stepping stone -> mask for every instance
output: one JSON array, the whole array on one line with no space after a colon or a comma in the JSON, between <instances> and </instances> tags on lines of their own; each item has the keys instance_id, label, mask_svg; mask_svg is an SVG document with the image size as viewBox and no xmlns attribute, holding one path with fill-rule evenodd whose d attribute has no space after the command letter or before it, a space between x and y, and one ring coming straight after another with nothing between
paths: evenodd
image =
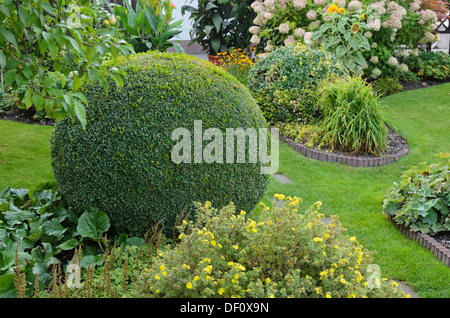
<instances>
[{"instance_id":1,"label":"stepping stone","mask_svg":"<svg viewBox=\"0 0 450 318\"><path fill-rule=\"evenodd\" d=\"M275 179L276 179L281 183L292 183L292 182L288 177L281 173L277 173L273 175Z\"/></svg>"},{"instance_id":2,"label":"stepping stone","mask_svg":"<svg viewBox=\"0 0 450 318\"><path fill-rule=\"evenodd\" d=\"M410 295L410 298L420 298L420 296L415 292L414 292L412 288L403 282L397 280L393 280L400 285L400 289L406 294L404 295Z\"/></svg>"}]
</instances>

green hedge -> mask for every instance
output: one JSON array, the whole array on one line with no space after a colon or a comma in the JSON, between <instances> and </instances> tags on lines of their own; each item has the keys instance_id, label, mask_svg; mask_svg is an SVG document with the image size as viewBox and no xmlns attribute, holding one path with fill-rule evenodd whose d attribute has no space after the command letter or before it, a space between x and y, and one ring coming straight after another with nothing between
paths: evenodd
<instances>
[{"instance_id":1,"label":"green hedge","mask_svg":"<svg viewBox=\"0 0 450 318\"><path fill-rule=\"evenodd\" d=\"M233 201L241 209L252 210L263 195L268 182L268 176L260 173L261 165L247 162L238 164L214 163L174 163L171 158L172 147L180 141L171 139L173 129L185 127L193 134L194 120L201 120L203 131L209 128L218 128L224 133L227 128L265 128L267 124L259 108L247 89L234 78L208 62L185 54L153 53L140 54L111 66L125 71L124 86L120 91L112 88L106 93L99 86L87 85L83 90L89 101L87 113L88 125L84 132L79 124L68 119L57 123L52 139L51 155L54 173L60 190L65 196L70 205L81 211L93 206L107 213L111 220L111 226L117 232L126 232L133 235L142 235L161 220L166 233L171 233L176 218L182 211L189 212L193 201L209 200L216 206L223 206ZM203 141L203 147L210 142Z\"/></svg>"}]
</instances>

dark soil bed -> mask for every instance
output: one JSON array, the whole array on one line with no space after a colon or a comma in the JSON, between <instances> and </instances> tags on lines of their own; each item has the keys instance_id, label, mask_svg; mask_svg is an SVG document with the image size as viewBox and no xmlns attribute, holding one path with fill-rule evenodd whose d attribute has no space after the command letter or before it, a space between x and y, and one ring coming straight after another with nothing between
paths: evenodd
<instances>
[{"instance_id":1,"label":"dark soil bed","mask_svg":"<svg viewBox=\"0 0 450 318\"><path fill-rule=\"evenodd\" d=\"M34 117L34 113L33 112L20 109L8 109L0 113L0 119L10 120L18 122L33 124L42 125L46 125L53 126L55 122L55 120L46 118L40 118L38 119Z\"/></svg>"},{"instance_id":2,"label":"dark soil bed","mask_svg":"<svg viewBox=\"0 0 450 318\"><path fill-rule=\"evenodd\" d=\"M437 234L437 235L431 237L433 238L438 242L445 247L450 250L450 231L446 231L448 232L442 232Z\"/></svg>"}]
</instances>

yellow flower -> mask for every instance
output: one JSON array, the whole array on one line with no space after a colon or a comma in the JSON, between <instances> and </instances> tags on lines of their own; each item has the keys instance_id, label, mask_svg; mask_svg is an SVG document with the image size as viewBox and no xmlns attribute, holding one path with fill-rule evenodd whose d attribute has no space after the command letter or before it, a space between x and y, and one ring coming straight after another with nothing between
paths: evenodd
<instances>
[{"instance_id":1,"label":"yellow flower","mask_svg":"<svg viewBox=\"0 0 450 318\"><path fill-rule=\"evenodd\" d=\"M218 292L219 295L222 295L225 291L225 289L224 288L220 288Z\"/></svg>"},{"instance_id":2,"label":"yellow flower","mask_svg":"<svg viewBox=\"0 0 450 318\"><path fill-rule=\"evenodd\" d=\"M195 280L193 281L198 281L199 279L198 275L197 277L196 275L193 279Z\"/></svg>"},{"instance_id":3,"label":"yellow flower","mask_svg":"<svg viewBox=\"0 0 450 318\"><path fill-rule=\"evenodd\" d=\"M212 247L213 246L217 245L216 244L216 243L213 239L211 242Z\"/></svg>"},{"instance_id":4,"label":"yellow flower","mask_svg":"<svg viewBox=\"0 0 450 318\"><path fill-rule=\"evenodd\" d=\"M186 285L187 288L190 289L192 288L192 285L189 281Z\"/></svg>"},{"instance_id":5,"label":"yellow flower","mask_svg":"<svg viewBox=\"0 0 450 318\"><path fill-rule=\"evenodd\" d=\"M266 278L265 282L267 283L265 284L269 284L270 282L270 278Z\"/></svg>"},{"instance_id":6,"label":"yellow flower","mask_svg":"<svg viewBox=\"0 0 450 318\"><path fill-rule=\"evenodd\" d=\"M322 238L316 237L312 240L315 242L321 242L324 240Z\"/></svg>"},{"instance_id":7,"label":"yellow flower","mask_svg":"<svg viewBox=\"0 0 450 318\"><path fill-rule=\"evenodd\" d=\"M328 9L328 13L332 13L338 11L338 6L337 6L334 4L332 4Z\"/></svg>"},{"instance_id":8,"label":"yellow flower","mask_svg":"<svg viewBox=\"0 0 450 318\"><path fill-rule=\"evenodd\" d=\"M164 264L163 266L161 263L160 268L160 270L163 271L165 270Z\"/></svg>"},{"instance_id":9,"label":"yellow flower","mask_svg":"<svg viewBox=\"0 0 450 318\"><path fill-rule=\"evenodd\" d=\"M166 276L168 274L166 273L168 272L164 271L162 272L163 276Z\"/></svg>"},{"instance_id":10,"label":"yellow flower","mask_svg":"<svg viewBox=\"0 0 450 318\"><path fill-rule=\"evenodd\" d=\"M365 15L363 13L361 16L362 20L366 19L365 18Z\"/></svg>"},{"instance_id":11,"label":"yellow flower","mask_svg":"<svg viewBox=\"0 0 450 318\"><path fill-rule=\"evenodd\" d=\"M331 295L328 293L326 293L326 298L331 298Z\"/></svg>"},{"instance_id":12,"label":"yellow flower","mask_svg":"<svg viewBox=\"0 0 450 318\"><path fill-rule=\"evenodd\" d=\"M205 208L209 208L211 206L211 202L210 201L206 201L205 204Z\"/></svg>"},{"instance_id":13,"label":"yellow flower","mask_svg":"<svg viewBox=\"0 0 450 318\"><path fill-rule=\"evenodd\" d=\"M339 8L339 10L338 10L340 14L344 14L345 10L344 8Z\"/></svg>"},{"instance_id":14,"label":"yellow flower","mask_svg":"<svg viewBox=\"0 0 450 318\"><path fill-rule=\"evenodd\" d=\"M160 277L159 275L155 275L155 277L153 277L157 280L161 278Z\"/></svg>"},{"instance_id":15,"label":"yellow flower","mask_svg":"<svg viewBox=\"0 0 450 318\"><path fill-rule=\"evenodd\" d=\"M232 248L237 250L238 249L239 249L238 245L233 245Z\"/></svg>"},{"instance_id":16,"label":"yellow flower","mask_svg":"<svg viewBox=\"0 0 450 318\"><path fill-rule=\"evenodd\" d=\"M320 289L316 287L315 290L317 294L320 294Z\"/></svg>"},{"instance_id":17,"label":"yellow flower","mask_svg":"<svg viewBox=\"0 0 450 318\"><path fill-rule=\"evenodd\" d=\"M241 209L240 215L242 215L242 216L246 214L246 212L242 210Z\"/></svg>"},{"instance_id":18,"label":"yellow flower","mask_svg":"<svg viewBox=\"0 0 450 318\"><path fill-rule=\"evenodd\" d=\"M286 197L282 194L275 194L274 197L280 200L286 199L284 198Z\"/></svg>"}]
</instances>

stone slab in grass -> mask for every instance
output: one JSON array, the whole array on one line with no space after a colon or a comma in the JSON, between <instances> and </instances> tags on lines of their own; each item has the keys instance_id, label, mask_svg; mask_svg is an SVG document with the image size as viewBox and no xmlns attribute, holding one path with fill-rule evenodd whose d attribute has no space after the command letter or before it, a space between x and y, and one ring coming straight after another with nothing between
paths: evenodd
<instances>
[{"instance_id":1,"label":"stone slab in grass","mask_svg":"<svg viewBox=\"0 0 450 318\"><path fill-rule=\"evenodd\" d=\"M281 183L285 184L288 183L292 183L292 182L288 177L281 173L277 173L273 175L274 178Z\"/></svg>"}]
</instances>

